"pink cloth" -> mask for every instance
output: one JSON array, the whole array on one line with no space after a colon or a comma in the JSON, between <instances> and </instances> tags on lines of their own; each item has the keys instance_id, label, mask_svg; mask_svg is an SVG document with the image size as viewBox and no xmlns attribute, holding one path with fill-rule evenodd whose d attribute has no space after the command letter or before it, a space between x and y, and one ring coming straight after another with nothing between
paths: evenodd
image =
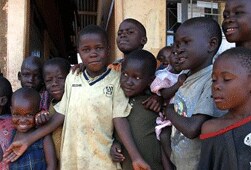
<instances>
[{"instance_id":1,"label":"pink cloth","mask_svg":"<svg viewBox=\"0 0 251 170\"><path fill-rule=\"evenodd\" d=\"M157 117L156 122L157 125L155 127L155 131L157 139L160 140L160 134L163 128L169 126L173 125L172 124L169 120L165 119L164 115L162 115L164 114L160 112L159 115L161 116Z\"/></svg>"},{"instance_id":2,"label":"pink cloth","mask_svg":"<svg viewBox=\"0 0 251 170\"><path fill-rule=\"evenodd\" d=\"M160 96L161 95L159 91L159 90L173 86L177 81L180 74L175 74L170 72L171 66L169 65L168 67L162 70L158 70L155 74L156 77L150 86L151 91L154 93L155 93ZM158 114L161 116L157 117L156 122L157 126L155 127L155 131L157 139L160 140L160 134L163 128L167 126L171 126L172 125L170 121L166 119L162 113L160 113ZM169 103L173 103L173 98L172 98Z\"/></svg>"},{"instance_id":3,"label":"pink cloth","mask_svg":"<svg viewBox=\"0 0 251 170\"><path fill-rule=\"evenodd\" d=\"M43 110L48 110L49 108L50 103L50 99L48 91L44 88L42 88L40 92L41 101L40 102L40 109Z\"/></svg>"},{"instance_id":4,"label":"pink cloth","mask_svg":"<svg viewBox=\"0 0 251 170\"><path fill-rule=\"evenodd\" d=\"M12 133L14 129L14 127L12 123L12 120L11 115L1 115L0 118L0 145L4 153L9 146L12 138ZM3 170L8 170L9 168L9 164L2 161L0 163L0 169Z\"/></svg>"}]
</instances>

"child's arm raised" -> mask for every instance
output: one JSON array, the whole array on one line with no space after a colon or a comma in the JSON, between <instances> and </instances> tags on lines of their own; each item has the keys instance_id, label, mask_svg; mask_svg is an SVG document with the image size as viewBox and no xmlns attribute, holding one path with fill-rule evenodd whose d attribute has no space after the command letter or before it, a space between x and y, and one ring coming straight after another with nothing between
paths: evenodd
<instances>
[{"instance_id":1,"label":"child's arm raised","mask_svg":"<svg viewBox=\"0 0 251 170\"><path fill-rule=\"evenodd\" d=\"M127 117L116 117L118 118L113 118L113 122L117 133L123 144L127 150L131 158L134 170L149 170L151 169L149 165L143 160L133 140L131 133L129 124L126 118Z\"/></svg>"},{"instance_id":2,"label":"child's arm raised","mask_svg":"<svg viewBox=\"0 0 251 170\"><path fill-rule=\"evenodd\" d=\"M57 166L57 162L55 150L53 141L51 137L51 135L48 135L44 137L43 144L45 156L47 168L47 170L55 170Z\"/></svg>"},{"instance_id":3,"label":"child's arm raised","mask_svg":"<svg viewBox=\"0 0 251 170\"><path fill-rule=\"evenodd\" d=\"M27 149L29 146L37 140L51 133L52 132L63 123L64 119L64 115L63 115L59 113L55 113L52 117L48 122L48 123L40 127L34 131L35 132L30 133L22 139L14 142L9 147L4 154L4 161L9 162L13 162L19 158Z\"/></svg>"},{"instance_id":4,"label":"child's arm raised","mask_svg":"<svg viewBox=\"0 0 251 170\"><path fill-rule=\"evenodd\" d=\"M204 122L210 118L210 116L201 114L197 114L190 117L185 117L180 115L175 112L173 108L174 108L173 104L169 104L167 108L165 110L165 114L167 119L170 120L175 127L177 129L181 132L188 138L192 139L198 137L201 131L201 127Z\"/></svg>"}]
</instances>

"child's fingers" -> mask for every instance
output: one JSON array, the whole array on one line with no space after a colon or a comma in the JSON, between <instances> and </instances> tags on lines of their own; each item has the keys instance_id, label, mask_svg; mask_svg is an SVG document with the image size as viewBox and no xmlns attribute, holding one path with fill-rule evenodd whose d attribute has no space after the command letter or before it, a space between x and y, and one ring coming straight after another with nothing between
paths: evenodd
<instances>
[{"instance_id":1,"label":"child's fingers","mask_svg":"<svg viewBox=\"0 0 251 170\"><path fill-rule=\"evenodd\" d=\"M37 125L41 125L47 123L49 119L49 113L44 111L39 113L35 116L35 120Z\"/></svg>"},{"instance_id":2,"label":"child's fingers","mask_svg":"<svg viewBox=\"0 0 251 170\"><path fill-rule=\"evenodd\" d=\"M114 162L121 162L125 160L125 156L124 158L123 154L122 154L116 153L118 154L114 154L112 157Z\"/></svg>"}]
</instances>

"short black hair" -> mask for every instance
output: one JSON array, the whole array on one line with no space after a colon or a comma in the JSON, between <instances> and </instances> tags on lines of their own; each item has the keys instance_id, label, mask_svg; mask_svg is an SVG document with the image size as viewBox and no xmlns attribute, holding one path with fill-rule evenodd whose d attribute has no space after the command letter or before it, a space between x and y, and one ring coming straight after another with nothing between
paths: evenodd
<instances>
[{"instance_id":1,"label":"short black hair","mask_svg":"<svg viewBox=\"0 0 251 170\"><path fill-rule=\"evenodd\" d=\"M34 89L26 87L23 87L19 89L14 92L12 96L12 105L14 101L17 100L27 101L31 103L35 108L39 109L40 105L40 102L41 98L39 92L38 92Z\"/></svg>"},{"instance_id":2,"label":"short black hair","mask_svg":"<svg viewBox=\"0 0 251 170\"><path fill-rule=\"evenodd\" d=\"M41 69L41 74L42 72L43 63L42 59L36 56L30 56L26 57L23 61L21 66L21 70L26 66L24 65L31 63L36 65L40 68L38 69Z\"/></svg>"},{"instance_id":3,"label":"short black hair","mask_svg":"<svg viewBox=\"0 0 251 170\"><path fill-rule=\"evenodd\" d=\"M77 39L77 46L79 46L80 37L84 36L82 35L91 34L98 34L102 36L107 46L108 44L108 38L107 33L102 27L95 25L87 25L87 26L83 28L83 29L79 31Z\"/></svg>"},{"instance_id":4,"label":"short black hair","mask_svg":"<svg viewBox=\"0 0 251 170\"><path fill-rule=\"evenodd\" d=\"M211 18L207 17L197 17L186 20L181 26L181 27L192 26L201 30L202 29L203 29L205 33L205 37L207 34L208 38L216 37L218 40L218 45L215 51L215 53L217 52L221 44L222 40L222 34L220 26L218 23L218 22ZM197 29L193 30L196 31L196 30Z\"/></svg>"},{"instance_id":5,"label":"short black hair","mask_svg":"<svg viewBox=\"0 0 251 170\"><path fill-rule=\"evenodd\" d=\"M13 93L11 83L4 77L0 77L0 97L6 96L8 101L7 102L3 109L3 113L10 113L10 106L12 94Z\"/></svg>"},{"instance_id":6,"label":"short black hair","mask_svg":"<svg viewBox=\"0 0 251 170\"><path fill-rule=\"evenodd\" d=\"M231 48L225 51L218 56L218 58L223 57L231 58L236 59L239 61L239 65L243 67L244 69L245 67L250 74L251 72L251 49L243 47L234 47L236 48Z\"/></svg>"},{"instance_id":7,"label":"short black hair","mask_svg":"<svg viewBox=\"0 0 251 170\"><path fill-rule=\"evenodd\" d=\"M171 50L172 52L173 47L171 46L164 46L164 47L160 49L157 55L157 58L159 56L161 52L163 52L165 50Z\"/></svg>"},{"instance_id":8,"label":"short black hair","mask_svg":"<svg viewBox=\"0 0 251 170\"><path fill-rule=\"evenodd\" d=\"M123 22L128 22L134 24L140 31L143 37L144 35L146 38L146 30L142 23L135 19L131 18L128 18L122 21Z\"/></svg>"},{"instance_id":9,"label":"short black hair","mask_svg":"<svg viewBox=\"0 0 251 170\"><path fill-rule=\"evenodd\" d=\"M71 66L68 60L64 59L65 58L56 57L51 59L50 59L44 62L43 70L44 72L44 68L49 65L58 66L59 66L60 70L65 73L68 74L70 70Z\"/></svg>"},{"instance_id":10,"label":"short black hair","mask_svg":"<svg viewBox=\"0 0 251 170\"><path fill-rule=\"evenodd\" d=\"M131 60L135 60L140 61L144 69L144 73L148 74L150 76L154 76L155 74L156 69L157 65L157 62L154 56L151 52L147 51L148 50L138 49L140 50L136 50L128 54L128 55L124 60L122 63L122 68L124 67L127 62L127 61Z\"/></svg>"}]
</instances>

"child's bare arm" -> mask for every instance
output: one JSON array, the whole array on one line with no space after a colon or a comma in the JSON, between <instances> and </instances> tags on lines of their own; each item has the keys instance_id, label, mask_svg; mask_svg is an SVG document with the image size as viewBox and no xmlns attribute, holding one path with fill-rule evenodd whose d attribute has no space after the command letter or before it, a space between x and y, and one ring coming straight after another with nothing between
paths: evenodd
<instances>
[{"instance_id":1,"label":"child's bare arm","mask_svg":"<svg viewBox=\"0 0 251 170\"><path fill-rule=\"evenodd\" d=\"M175 94L179 88L183 84L187 77L187 75L186 74L183 74L179 75L178 81L172 86L168 88L164 88L160 90L161 96L163 96L164 99L166 99L170 100Z\"/></svg>"},{"instance_id":2,"label":"child's bare arm","mask_svg":"<svg viewBox=\"0 0 251 170\"><path fill-rule=\"evenodd\" d=\"M170 104L165 110L165 114L167 119L171 121L173 125L174 126L188 138L192 139L197 137L200 135L201 129L203 123L211 117L206 115L201 114L197 114L192 116L193 117L186 117L179 115L175 112L173 108L173 104Z\"/></svg>"},{"instance_id":3,"label":"child's bare arm","mask_svg":"<svg viewBox=\"0 0 251 170\"><path fill-rule=\"evenodd\" d=\"M144 101L143 102L142 104L144 105L146 109L149 109L155 112L159 112L161 109L163 103L163 99L162 97L155 94L152 94L151 96Z\"/></svg>"},{"instance_id":4,"label":"child's bare arm","mask_svg":"<svg viewBox=\"0 0 251 170\"><path fill-rule=\"evenodd\" d=\"M9 162L13 162L19 158L27 149L29 146L37 140L51 133L52 132L63 123L64 119L64 115L57 113L55 113L52 117L48 122L48 123L40 127L33 132L28 134L28 135L19 140L16 141L11 144L4 154L4 161Z\"/></svg>"},{"instance_id":5,"label":"child's bare arm","mask_svg":"<svg viewBox=\"0 0 251 170\"><path fill-rule=\"evenodd\" d=\"M113 118L113 122L118 135L121 140L123 144L127 150L131 158L134 170L149 170L151 169L149 165L145 162L138 151L138 150L133 140L131 133L129 124L127 119L122 117L117 117L119 118Z\"/></svg>"},{"instance_id":6,"label":"child's bare arm","mask_svg":"<svg viewBox=\"0 0 251 170\"><path fill-rule=\"evenodd\" d=\"M51 135L48 135L44 137L43 144L45 156L47 166L47 170L55 170L57 166L57 162L55 150L53 140L52 141Z\"/></svg>"}]
</instances>

